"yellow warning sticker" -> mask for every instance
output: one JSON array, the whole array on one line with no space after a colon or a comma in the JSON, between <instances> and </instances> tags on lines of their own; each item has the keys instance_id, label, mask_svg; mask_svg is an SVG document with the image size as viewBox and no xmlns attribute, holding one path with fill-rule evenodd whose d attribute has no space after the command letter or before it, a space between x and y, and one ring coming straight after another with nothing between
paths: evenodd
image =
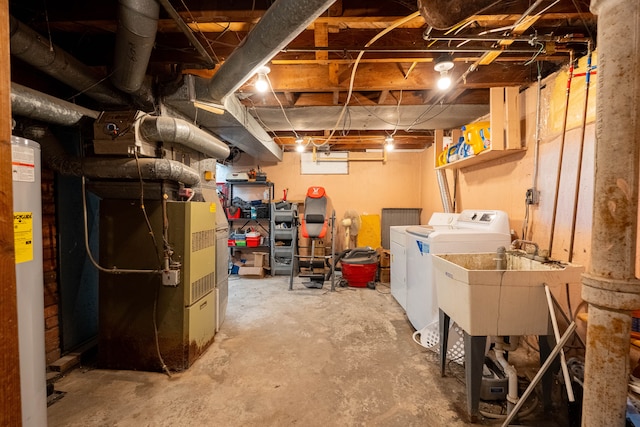
<instances>
[{"instance_id":1,"label":"yellow warning sticker","mask_svg":"<svg viewBox=\"0 0 640 427\"><path fill-rule=\"evenodd\" d=\"M14 212L14 237L15 259L16 263L21 263L33 260L33 217L32 212Z\"/></svg>"},{"instance_id":2,"label":"yellow warning sticker","mask_svg":"<svg viewBox=\"0 0 640 427\"><path fill-rule=\"evenodd\" d=\"M211 213L215 213L216 211L216 204L213 202L211 202L209 208L209 209Z\"/></svg>"}]
</instances>

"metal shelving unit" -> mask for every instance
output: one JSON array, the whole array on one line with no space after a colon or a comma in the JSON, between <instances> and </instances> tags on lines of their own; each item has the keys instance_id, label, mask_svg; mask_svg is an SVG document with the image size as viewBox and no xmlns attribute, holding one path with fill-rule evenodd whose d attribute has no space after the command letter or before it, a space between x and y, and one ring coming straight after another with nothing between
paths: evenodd
<instances>
[{"instance_id":1,"label":"metal shelving unit","mask_svg":"<svg viewBox=\"0 0 640 427\"><path fill-rule=\"evenodd\" d=\"M229 246L232 256L235 249L242 250L261 250L267 252L269 257L271 257L272 236L271 217L271 208L274 192L274 186L273 182L263 181L240 181L236 182L227 182L226 185L228 189L228 199L225 208L229 207L234 197L234 189L239 187L246 188L266 188L268 191L268 197L265 201L267 207L265 216L252 218L250 213L246 216L245 212L241 213L240 218L231 218L227 215L230 226L230 230L242 229L243 230L251 226L265 234L263 244L256 246Z\"/></svg>"}]
</instances>

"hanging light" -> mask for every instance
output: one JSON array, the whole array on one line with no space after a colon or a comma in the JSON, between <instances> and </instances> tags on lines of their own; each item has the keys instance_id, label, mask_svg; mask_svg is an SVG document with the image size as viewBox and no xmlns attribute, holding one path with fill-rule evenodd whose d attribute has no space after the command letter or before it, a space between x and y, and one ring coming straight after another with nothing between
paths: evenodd
<instances>
[{"instance_id":1,"label":"hanging light","mask_svg":"<svg viewBox=\"0 0 640 427\"><path fill-rule=\"evenodd\" d=\"M440 77L437 83L437 85L440 90L444 90L448 89L451 85L451 77L449 76L449 72L454 66L453 60L451 56L446 54L442 55L435 60L434 69L435 71L440 73Z\"/></svg>"},{"instance_id":2,"label":"hanging light","mask_svg":"<svg viewBox=\"0 0 640 427\"><path fill-rule=\"evenodd\" d=\"M393 151L395 147L394 146L394 140L393 136L389 135L385 138L385 147L384 147L386 151Z\"/></svg>"},{"instance_id":3,"label":"hanging light","mask_svg":"<svg viewBox=\"0 0 640 427\"><path fill-rule=\"evenodd\" d=\"M296 151L300 153L303 152L304 152L305 148L303 144L304 140L304 139L302 136L296 135L295 144L296 142Z\"/></svg>"},{"instance_id":4,"label":"hanging light","mask_svg":"<svg viewBox=\"0 0 640 427\"><path fill-rule=\"evenodd\" d=\"M300 153L304 152L305 150L305 146L301 144L297 144L296 147L296 151Z\"/></svg>"},{"instance_id":5,"label":"hanging light","mask_svg":"<svg viewBox=\"0 0 640 427\"><path fill-rule=\"evenodd\" d=\"M267 75L270 71L270 68L267 66L263 66L257 69L257 79L254 86L257 91L262 93L266 92L269 88L269 83L267 79Z\"/></svg>"}]
</instances>

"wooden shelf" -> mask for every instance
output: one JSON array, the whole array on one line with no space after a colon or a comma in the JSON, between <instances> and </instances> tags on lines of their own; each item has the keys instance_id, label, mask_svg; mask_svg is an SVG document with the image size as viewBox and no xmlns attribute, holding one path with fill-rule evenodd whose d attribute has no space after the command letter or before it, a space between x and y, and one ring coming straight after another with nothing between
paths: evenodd
<instances>
[{"instance_id":1,"label":"wooden shelf","mask_svg":"<svg viewBox=\"0 0 640 427\"><path fill-rule=\"evenodd\" d=\"M526 150L522 145L521 140L519 98L519 87L497 87L490 89L490 112L489 117L491 132L491 148L483 151L476 155L460 159L450 163L439 164L438 160L444 149L444 130L435 130L435 156L434 163L435 169L459 169L488 162L495 159L511 155ZM455 144L462 135L462 131L454 128L451 132L451 144Z\"/></svg>"},{"instance_id":2,"label":"wooden shelf","mask_svg":"<svg viewBox=\"0 0 640 427\"><path fill-rule=\"evenodd\" d=\"M494 150L490 149L483 151L477 155L465 158L436 167L436 169L458 169L467 167L488 162L488 161L517 153L526 150L524 147L519 149L501 150Z\"/></svg>"}]
</instances>

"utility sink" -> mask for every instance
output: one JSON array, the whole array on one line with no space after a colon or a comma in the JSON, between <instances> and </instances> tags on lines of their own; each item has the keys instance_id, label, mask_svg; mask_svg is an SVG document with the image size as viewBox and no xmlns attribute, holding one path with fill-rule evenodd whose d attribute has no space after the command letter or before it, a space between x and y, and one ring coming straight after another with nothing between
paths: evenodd
<instances>
[{"instance_id":1,"label":"utility sink","mask_svg":"<svg viewBox=\"0 0 640 427\"><path fill-rule=\"evenodd\" d=\"M454 254L433 255L433 263L439 308L443 311L470 335L482 336L531 335L549 335L549 313L544 287L546 283L552 290L566 283L580 283L584 268L578 265L553 261L540 261L527 258L521 251L506 252L506 270L496 270L496 253Z\"/></svg>"}]
</instances>

